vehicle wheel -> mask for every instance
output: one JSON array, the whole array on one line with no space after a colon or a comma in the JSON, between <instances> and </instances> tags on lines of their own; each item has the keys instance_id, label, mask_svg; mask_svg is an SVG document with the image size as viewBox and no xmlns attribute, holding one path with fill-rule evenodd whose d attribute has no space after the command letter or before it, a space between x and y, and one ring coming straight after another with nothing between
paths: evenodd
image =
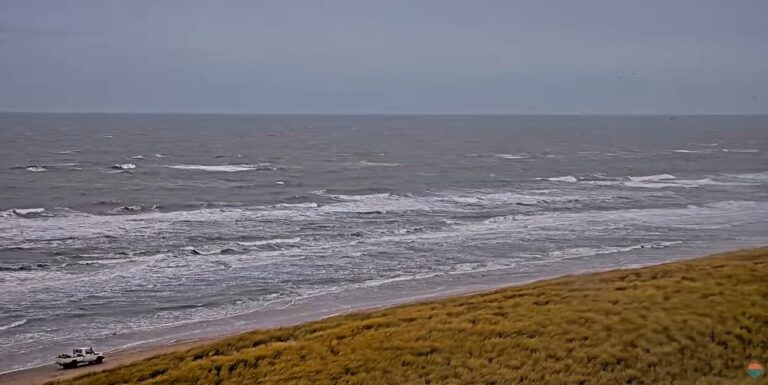
<instances>
[{"instance_id":1,"label":"vehicle wheel","mask_svg":"<svg viewBox=\"0 0 768 385\"><path fill-rule=\"evenodd\" d=\"M97 357L95 361L94 360L95 364L101 364L103 361L103 357Z\"/></svg>"},{"instance_id":2,"label":"vehicle wheel","mask_svg":"<svg viewBox=\"0 0 768 385\"><path fill-rule=\"evenodd\" d=\"M66 369L72 369L77 368L78 364L77 362L71 362L63 366Z\"/></svg>"}]
</instances>

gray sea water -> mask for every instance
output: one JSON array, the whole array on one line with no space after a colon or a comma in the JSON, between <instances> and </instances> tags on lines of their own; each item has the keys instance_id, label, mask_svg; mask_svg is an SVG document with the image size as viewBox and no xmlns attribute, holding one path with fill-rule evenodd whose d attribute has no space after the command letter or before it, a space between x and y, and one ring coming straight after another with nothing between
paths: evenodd
<instances>
[{"instance_id":1,"label":"gray sea water","mask_svg":"<svg viewBox=\"0 0 768 385\"><path fill-rule=\"evenodd\" d=\"M768 116L647 117L613 116L313 116L0 114L0 372L50 362L54 354L80 344L109 350L313 318L352 308L376 305L572 272L644 265L731 248L765 244L768 239Z\"/></svg>"}]
</instances>

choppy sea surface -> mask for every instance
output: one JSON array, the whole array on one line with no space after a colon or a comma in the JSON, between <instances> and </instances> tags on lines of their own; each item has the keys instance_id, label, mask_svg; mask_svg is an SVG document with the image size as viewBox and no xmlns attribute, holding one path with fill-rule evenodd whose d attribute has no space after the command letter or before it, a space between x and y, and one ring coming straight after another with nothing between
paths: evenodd
<instances>
[{"instance_id":1,"label":"choppy sea surface","mask_svg":"<svg viewBox=\"0 0 768 385\"><path fill-rule=\"evenodd\" d=\"M768 116L316 116L0 114L0 372L51 362L55 354L81 344L109 350L313 318L344 310L582 271L646 265L732 248L764 245L768 239Z\"/></svg>"}]
</instances>

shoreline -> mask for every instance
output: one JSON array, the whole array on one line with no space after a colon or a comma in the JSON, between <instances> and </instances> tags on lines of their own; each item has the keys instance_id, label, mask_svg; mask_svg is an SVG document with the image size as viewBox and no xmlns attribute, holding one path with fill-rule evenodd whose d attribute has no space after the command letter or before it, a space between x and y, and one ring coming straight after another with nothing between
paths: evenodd
<instances>
[{"instance_id":1,"label":"shoreline","mask_svg":"<svg viewBox=\"0 0 768 385\"><path fill-rule=\"evenodd\" d=\"M522 281L502 286L489 287L454 291L450 292L439 292L433 295L423 295L393 300L391 303L351 308L319 317L290 323L283 323L267 327L255 327L251 329L191 339L174 341L166 343L133 346L105 352L106 356L104 363L97 365L86 365L73 369L61 369L57 364L46 364L27 367L0 373L0 383L4 385L42 385L52 381L70 379L85 374L104 371L128 364L158 355L183 351L228 339L237 336L253 332L295 326L314 321L319 321L334 317L375 311L398 306L422 303L429 301L461 297L492 292L504 288L518 286L568 276L594 273L597 271L585 271L574 273L568 273Z\"/></svg>"},{"instance_id":2,"label":"shoreline","mask_svg":"<svg viewBox=\"0 0 768 385\"><path fill-rule=\"evenodd\" d=\"M532 284L568 277L579 277L596 274L638 269L703 259L722 254L722 250L703 255L699 254L694 257L672 257L666 260L637 265L604 269L590 269L578 271L560 272L556 274L536 276L504 284L477 286L468 285L445 291L437 291L405 298L399 298L383 303L372 302L367 305L342 307L318 313L310 313L308 317L301 314L292 321L271 323L266 326L255 326L242 330L233 330L228 332L195 338L181 339L169 342L133 346L105 352L107 356L105 362L100 365L82 366L76 369L63 370L54 364L46 364L0 373L0 383L7 385L40 385L56 380L70 379L84 374L108 370L158 355L184 351L201 346L214 343L247 333L295 326L334 317L360 313L366 313L399 306L419 304L435 301L472 296ZM736 249L740 251L753 249Z\"/></svg>"}]
</instances>

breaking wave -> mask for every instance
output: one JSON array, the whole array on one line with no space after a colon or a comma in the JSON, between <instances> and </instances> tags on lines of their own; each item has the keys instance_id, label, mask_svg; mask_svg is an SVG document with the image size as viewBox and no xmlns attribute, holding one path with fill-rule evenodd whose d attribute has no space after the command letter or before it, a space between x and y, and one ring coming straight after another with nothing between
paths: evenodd
<instances>
[{"instance_id":1,"label":"breaking wave","mask_svg":"<svg viewBox=\"0 0 768 385\"><path fill-rule=\"evenodd\" d=\"M45 212L45 208L30 208L26 209L11 209L0 212L0 217L25 217L40 216Z\"/></svg>"},{"instance_id":2,"label":"breaking wave","mask_svg":"<svg viewBox=\"0 0 768 385\"><path fill-rule=\"evenodd\" d=\"M26 318L21 320L13 322L9 324L0 326L0 331L9 329L14 328L25 324L29 321Z\"/></svg>"}]
</instances>

